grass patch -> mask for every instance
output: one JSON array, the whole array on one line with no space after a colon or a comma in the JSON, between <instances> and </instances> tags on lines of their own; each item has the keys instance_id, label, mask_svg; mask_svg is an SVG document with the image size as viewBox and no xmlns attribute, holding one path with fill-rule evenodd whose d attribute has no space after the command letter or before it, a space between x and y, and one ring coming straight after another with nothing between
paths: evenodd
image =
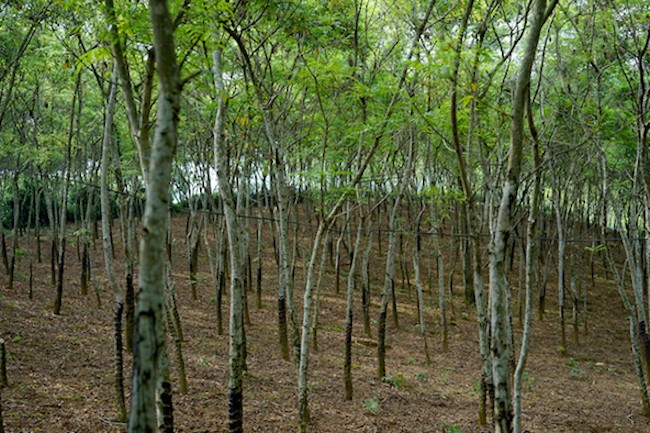
<instances>
[{"instance_id":1,"label":"grass patch","mask_svg":"<svg viewBox=\"0 0 650 433\"><path fill-rule=\"evenodd\" d=\"M379 412L380 408L380 402L379 398L375 396L369 399L367 399L362 402L362 406L366 411L376 415Z\"/></svg>"},{"instance_id":2,"label":"grass patch","mask_svg":"<svg viewBox=\"0 0 650 433\"><path fill-rule=\"evenodd\" d=\"M338 326L332 325L323 325L325 326L321 326L321 329L325 331L333 332L338 333L343 333L344 331L344 329Z\"/></svg>"}]
</instances>

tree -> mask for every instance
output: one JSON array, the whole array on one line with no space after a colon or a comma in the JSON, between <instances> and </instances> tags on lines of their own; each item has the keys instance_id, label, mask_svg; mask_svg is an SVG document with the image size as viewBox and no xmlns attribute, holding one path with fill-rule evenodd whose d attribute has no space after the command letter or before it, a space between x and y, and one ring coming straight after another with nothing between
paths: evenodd
<instances>
[{"instance_id":1,"label":"tree","mask_svg":"<svg viewBox=\"0 0 650 433\"><path fill-rule=\"evenodd\" d=\"M225 217L230 255L230 267L231 271L230 288L230 296L231 300L229 325L230 347L229 378L228 382L229 392L229 432L234 433L243 432L243 381L245 358L244 322L243 313L244 272L240 245L242 241L243 231L237 218L237 207L233 194L233 188L229 180L224 142L225 138L224 134L226 101L221 57L222 49L218 46L213 53L213 67L217 97L217 111L213 130L214 138L214 154L217 177Z\"/></svg>"},{"instance_id":2,"label":"tree","mask_svg":"<svg viewBox=\"0 0 650 433\"><path fill-rule=\"evenodd\" d=\"M115 296L114 322L115 352L115 358L114 362L117 417L119 421L125 422L127 418L124 394L123 371L122 317L124 305L124 297L122 288L119 283L114 269L112 241L110 236L109 217L111 212L108 191L108 177L110 152L113 136L113 118L116 96L117 65L115 65L111 80L108 101L105 117L104 135L102 145L101 184L101 203L102 237L105 267Z\"/></svg>"},{"instance_id":3,"label":"tree","mask_svg":"<svg viewBox=\"0 0 650 433\"><path fill-rule=\"evenodd\" d=\"M136 329L131 406L129 417L129 433L154 432L156 428L156 391L161 388L160 398L167 408L171 409L171 384L162 378L161 361L166 359L166 349L163 313L165 275L164 268L164 251L171 171L178 138L178 120L180 105L181 85L174 41L172 21L166 0L152 0L149 6L154 38L159 87L157 119L147 181L146 204L142 223L143 229L140 251L139 289L136 306ZM172 432L171 413L163 413L163 423L166 432Z\"/></svg>"},{"instance_id":4,"label":"tree","mask_svg":"<svg viewBox=\"0 0 650 433\"><path fill-rule=\"evenodd\" d=\"M509 154L506 177L493 237L490 246L490 288L491 340L490 347L495 398L494 405L494 433L508 433L512 431L512 412L510 374L510 362L512 350L512 334L510 314L510 300L506 264L506 252L507 242L510 235L513 208L515 204L521 169L524 137L524 120L526 104L530 90L531 74L543 25L551 15L558 1L554 0L547 4L546 0L536 0L532 10L532 23L528 33L524 54L520 65L513 95Z\"/></svg>"}]
</instances>

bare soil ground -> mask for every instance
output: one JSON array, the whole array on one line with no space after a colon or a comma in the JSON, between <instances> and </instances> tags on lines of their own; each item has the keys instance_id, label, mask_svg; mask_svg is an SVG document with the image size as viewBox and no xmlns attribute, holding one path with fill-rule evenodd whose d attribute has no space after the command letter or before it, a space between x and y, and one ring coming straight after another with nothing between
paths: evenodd
<instances>
[{"instance_id":1,"label":"bare soil ground","mask_svg":"<svg viewBox=\"0 0 650 433\"><path fill-rule=\"evenodd\" d=\"M310 371L312 432L489 432L491 427L477 424L479 367L477 328L472 307L464 305L459 281L455 284L454 313L451 319L449 352L441 352L436 300L427 286L426 313L432 351L432 364L425 363L421 336L417 332L417 309L414 289L403 289L397 272L399 328L394 327L389 313L388 383L376 380L376 348L364 344L359 294L356 298L353 359L354 400L343 402L343 352L345 297L345 276L341 277L341 294L334 294L333 269L328 266L322 288L318 351L312 352ZM104 273L100 240L92 252L93 276L90 296L81 296L78 282L80 272L74 242L68 245L62 316L51 314L54 291L49 274L48 242L43 243L43 263L35 263L34 300L28 300L28 261L25 255L18 260L18 280L14 291L0 289L0 336L7 341L9 387L1 391L6 433L49 432L125 432L125 427L114 423L112 351L113 300ZM570 343L566 354L560 350L556 282L549 282L547 314L543 322L535 318L531 350L524 382L523 408L525 429L532 433L551 432L650 432L650 423L642 416L638 385L630 352L628 323L610 275L598 267L595 289L589 294L589 319L587 335L581 324L578 344L572 341L571 327L567 328ZM227 392L228 337L216 333L214 293L204 250L201 254L198 301L191 301L183 232L185 219L175 219L174 272L185 335L184 351L189 387L187 395L173 395L176 432L227 432ZM249 432L287 432L296 430L296 370L292 362L281 360L277 342L276 299L277 276L270 240L265 244L262 309L256 308L253 293L249 294L251 325L248 329L248 373L245 384L245 430ZM372 317L377 317L384 258L376 252L372 264L373 286ZM296 298L301 314L303 270L300 259L296 275ZM170 357L174 366L174 347L170 345ZM92 291L99 290L101 306ZM571 269L575 273L585 274L584 269ZM518 343L520 331L514 318ZM119 263L121 257L119 244L116 248ZM30 248L23 238L21 248ZM127 387L131 370L127 368Z\"/></svg>"}]
</instances>

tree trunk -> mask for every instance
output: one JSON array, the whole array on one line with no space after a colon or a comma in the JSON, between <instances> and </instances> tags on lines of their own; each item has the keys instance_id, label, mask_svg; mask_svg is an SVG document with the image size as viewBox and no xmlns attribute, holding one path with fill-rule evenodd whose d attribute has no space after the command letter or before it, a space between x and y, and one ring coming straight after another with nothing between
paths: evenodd
<instances>
[{"instance_id":1,"label":"tree trunk","mask_svg":"<svg viewBox=\"0 0 650 433\"><path fill-rule=\"evenodd\" d=\"M434 253L436 257L436 266L438 289L439 322L442 329L442 351L444 352L448 351L448 327L446 301L445 298L446 288L444 274L444 265L442 251L440 247L439 237L437 233L435 233L440 226L437 224L433 224L433 239ZM450 299L450 303L454 301Z\"/></svg>"},{"instance_id":2,"label":"tree trunk","mask_svg":"<svg viewBox=\"0 0 650 433\"><path fill-rule=\"evenodd\" d=\"M345 342L344 363L343 375L344 377L345 393L344 400L348 401L352 400L353 394L353 387L351 374L352 354L352 342L353 320L354 295L357 258L361 243L363 222L359 217L356 239L351 255L351 263L348 278L346 310Z\"/></svg>"},{"instance_id":3,"label":"tree trunk","mask_svg":"<svg viewBox=\"0 0 650 433\"><path fill-rule=\"evenodd\" d=\"M310 261L308 266L305 285L304 300L304 310L301 339L300 354L298 370L298 407L299 429L300 433L305 433L310 419L308 405L308 387L307 380L309 360L310 342L310 332L313 309L312 307L313 293L313 276L315 264L320 248L322 241L322 235L325 229L324 223L322 220L318 228L314 242Z\"/></svg>"},{"instance_id":4,"label":"tree trunk","mask_svg":"<svg viewBox=\"0 0 650 433\"><path fill-rule=\"evenodd\" d=\"M6 239L4 231L0 229L0 246L2 261L5 273L9 276L9 261L7 251Z\"/></svg>"},{"instance_id":5,"label":"tree trunk","mask_svg":"<svg viewBox=\"0 0 650 433\"><path fill-rule=\"evenodd\" d=\"M423 339L423 345L426 363L431 364L431 358L430 358L424 312L425 308L424 298L420 274L420 258L419 258L421 246L420 226L422 214L424 213L425 209L423 206L422 209L418 215L416 222L415 239L413 255L413 261L415 276L415 281L418 299L418 313L420 329Z\"/></svg>"},{"instance_id":6,"label":"tree trunk","mask_svg":"<svg viewBox=\"0 0 650 433\"><path fill-rule=\"evenodd\" d=\"M149 5L154 38L159 87L158 109L154 140L146 186L146 198L140 252L139 287L136 311L136 330L131 405L128 429L129 433L152 432L157 428L156 415L156 395L160 395L160 400L164 406L164 424L168 430L172 421L171 410L171 387L165 374L166 348L163 310L165 277L164 266L164 252L171 172L177 141L177 129L181 87L173 37L171 17L165 0L150 0Z\"/></svg>"},{"instance_id":7,"label":"tree trunk","mask_svg":"<svg viewBox=\"0 0 650 433\"><path fill-rule=\"evenodd\" d=\"M318 278L316 284L316 300L314 308L314 312L311 329L312 341L314 351L318 351L318 337L317 339L318 332L319 320L321 297L321 292L322 280L325 267L326 254L322 251L320 263L318 273Z\"/></svg>"},{"instance_id":8,"label":"tree trunk","mask_svg":"<svg viewBox=\"0 0 650 433\"><path fill-rule=\"evenodd\" d=\"M16 171L12 179L13 201L13 219L11 257L8 272L8 278L7 289L13 290L16 261L16 254L18 242L18 229L20 217L20 203L18 183L19 175L20 171Z\"/></svg>"},{"instance_id":9,"label":"tree trunk","mask_svg":"<svg viewBox=\"0 0 650 433\"><path fill-rule=\"evenodd\" d=\"M122 328L122 315L124 303L123 292L114 269L109 224L109 216L111 212L108 194L108 184L109 154L113 138L113 118L116 95L116 86L114 82L117 77L115 65L110 85L108 104L105 115L104 132L102 148L101 173L101 205L102 241L105 267L115 299L114 322L114 379L115 399L117 411L117 419L121 422L126 422L127 418L124 390Z\"/></svg>"},{"instance_id":10,"label":"tree trunk","mask_svg":"<svg viewBox=\"0 0 650 433\"><path fill-rule=\"evenodd\" d=\"M561 342L561 352L565 354L567 349L566 332L565 307L566 292L565 275L565 259L566 241L564 225L562 220L561 203L561 195L560 188L553 169L551 170L554 190L554 203L556 218L558 242L558 293L559 295L558 302L560 322Z\"/></svg>"},{"instance_id":11,"label":"tree trunk","mask_svg":"<svg viewBox=\"0 0 650 433\"><path fill-rule=\"evenodd\" d=\"M185 365L182 348L183 336L181 324L175 296L175 285L171 273L171 264L167 262L166 283L166 292L165 314L167 326L171 334L175 349L178 374L179 393L183 394L187 394L187 379Z\"/></svg>"},{"instance_id":12,"label":"tree trunk","mask_svg":"<svg viewBox=\"0 0 650 433\"><path fill-rule=\"evenodd\" d=\"M342 228L340 229L338 238L336 243L335 258L335 274L334 278L335 294L338 296L340 292L340 284L341 262L341 246L343 242L344 237L344 233L347 228L349 217L347 214Z\"/></svg>"},{"instance_id":13,"label":"tree trunk","mask_svg":"<svg viewBox=\"0 0 650 433\"><path fill-rule=\"evenodd\" d=\"M71 156L74 122L74 117L76 112L75 108L77 96L81 83L81 75L79 72L76 79L75 89L72 100L72 108L70 116L70 125L67 142L65 162L65 177L62 195L59 225L58 275L56 283L56 295L54 303L53 311L55 315L60 315L62 303L64 267L65 260L66 244L65 236L66 232L67 202L68 190L70 181L71 169Z\"/></svg>"},{"instance_id":14,"label":"tree trunk","mask_svg":"<svg viewBox=\"0 0 650 433\"><path fill-rule=\"evenodd\" d=\"M394 264L397 233L397 221L399 214L400 204L403 193L410 180L414 159L414 144L411 140L407 163L402 175L399 180L398 187L389 218L389 238L385 269L385 275L381 301L380 314L378 322L378 349L377 378L380 380L386 376L385 357L386 345L386 320L389 297L392 291L393 299L394 317L397 325L396 304L394 297Z\"/></svg>"},{"instance_id":15,"label":"tree trunk","mask_svg":"<svg viewBox=\"0 0 650 433\"><path fill-rule=\"evenodd\" d=\"M258 204L257 225L257 233L256 231L257 239L257 248L256 265L257 263L256 272L256 292L257 306L260 310L263 306L262 301L262 284L263 262L262 250L263 242L263 221L261 209Z\"/></svg>"},{"instance_id":16,"label":"tree trunk","mask_svg":"<svg viewBox=\"0 0 650 433\"><path fill-rule=\"evenodd\" d=\"M42 262L41 239L40 233L41 231L41 220L40 216L41 212L41 205L42 187L37 187L35 194L35 229L36 249L37 261L39 264Z\"/></svg>"},{"instance_id":17,"label":"tree trunk","mask_svg":"<svg viewBox=\"0 0 650 433\"><path fill-rule=\"evenodd\" d=\"M522 433L521 419L522 379L528 356L528 351L531 334L533 310L532 309L533 266L539 255L539 249L537 245L537 220L539 213L541 189L541 158L537 133L534 125L531 105L529 97L527 102L528 112L528 122L533 141L534 159L534 176L526 234L525 264L525 308L522 339L519 357L515 370L513 380L513 433Z\"/></svg>"},{"instance_id":18,"label":"tree trunk","mask_svg":"<svg viewBox=\"0 0 650 433\"><path fill-rule=\"evenodd\" d=\"M231 271L230 288L230 318L229 327L230 331L229 348L229 378L228 382L229 392L228 396L229 406L229 433L243 433L243 381L245 357L243 319L244 273L240 244L243 240L243 233L236 215L236 206L230 182L227 176L226 155L224 139L225 101L226 94L223 83L221 61L221 48L217 48L213 55L213 66L215 85L217 96L217 112L214 125L214 156L222 202L225 216L230 256Z\"/></svg>"},{"instance_id":19,"label":"tree trunk","mask_svg":"<svg viewBox=\"0 0 650 433\"><path fill-rule=\"evenodd\" d=\"M530 77L542 28L546 20L551 14L558 0L551 0L547 10L546 0L536 0L532 10L533 16L516 83L513 99L509 155L504 186L492 240L490 246L490 263L489 268L490 282L491 342L490 347L495 398L494 405L494 433L508 433L512 431L513 411L511 397L511 383L510 362L513 350L512 343L511 316L509 306L510 301L506 263L506 249L511 230L512 218L519 182L522 163L523 139L523 123L527 98L530 91Z\"/></svg>"},{"instance_id":20,"label":"tree trunk","mask_svg":"<svg viewBox=\"0 0 650 433\"><path fill-rule=\"evenodd\" d=\"M125 302L125 327L126 347L129 352L133 354L134 334L135 322L134 324L135 304L134 271L135 267L136 242L135 237L135 220L133 199L128 199L127 230L127 240L126 247L128 248L127 255L127 263L125 281L126 279Z\"/></svg>"},{"instance_id":21,"label":"tree trunk","mask_svg":"<svg viewBox=\"0 0 650 433\"><path fill-rule=\"evenodd\" d=\"M370 323L370 307L371 303L370 282L370 255L372 247L372 233L371 229L372 225L371 219L369 219L366 238L367 238L366 245L364 252L361 269L362 291L362 305L364 333L368 338L372 338L372 335Z\"/></svg>"},{"instance_id":22,"label":"tree trunk","mask_svg":"<svg viewBox=\"0 0 650 433\"><path fill-rule=\"evenodd\" d=\"M380 380L386 376L385 358L386 346L386 322L389 298L394 287L394 281L393 274L396 238L395 223L400 194L394 201L389 220L389 233L388 248L386 260L384 284L382 292L380 311L378 322L378 353L377 378Z\"/></svg>"}]
</instances>

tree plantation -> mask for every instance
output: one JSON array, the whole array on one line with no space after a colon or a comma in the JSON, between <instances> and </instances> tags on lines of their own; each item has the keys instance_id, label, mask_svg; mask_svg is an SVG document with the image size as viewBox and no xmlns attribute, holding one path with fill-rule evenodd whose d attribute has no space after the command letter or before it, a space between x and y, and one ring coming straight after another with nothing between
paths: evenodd
<instances>
[{"instance_id":1,"label":"tree plantation","mask_svg":"<svg viewBox=\"0 0 650 433\"><path fill-rule=\"evenodd\" d=\"M436 0L7 0L0 3L0 433L9 432L516 432L648 432L650 426L650 3L640 0L465 0L458 2Z\"/></svg>"}]
</instances>

